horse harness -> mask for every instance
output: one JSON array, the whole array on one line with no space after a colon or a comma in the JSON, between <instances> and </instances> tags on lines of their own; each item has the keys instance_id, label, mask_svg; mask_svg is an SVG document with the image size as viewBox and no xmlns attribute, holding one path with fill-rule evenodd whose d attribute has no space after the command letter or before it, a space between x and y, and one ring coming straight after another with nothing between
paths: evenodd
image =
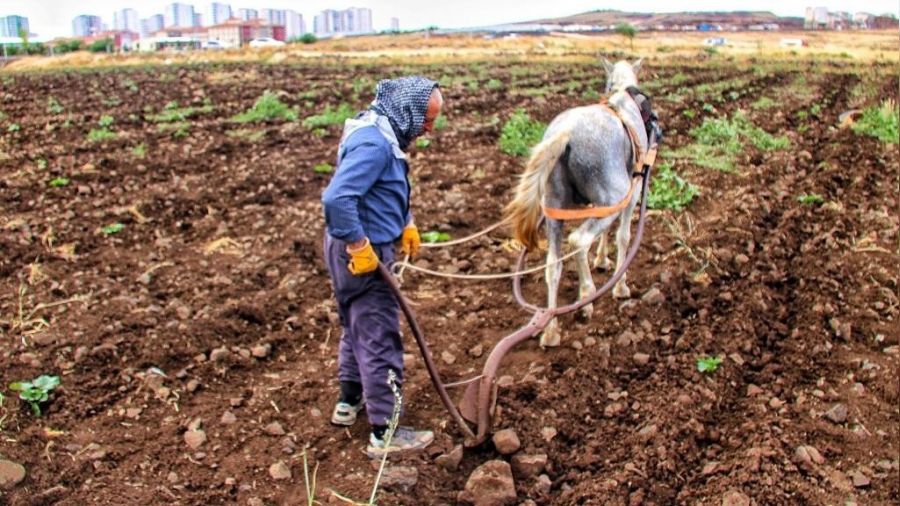
<instances>
[{"instance_id":1,"label":"horse harness","mask_svg":"<svg viewBox=\"0 0 900 506\"><path fill-rule=\"evenodd\" d=\"M550 219L567 221L576 220L605 218L616 214L627 207L632 198L634 191L646 173L646 167L652 167L655 162L657 147L656 139L649 134L656 133L658 128L655 124L656 115L652 110L649 98L637 88L632 86L625 89L638 107L643 122L648 131L648 140L653 139L646 154L642 154L640 139L635 128L626 121L619 111L610 105L606 97L601 98L599 106L611 113L620 120L632 144L632 157L633 167L640 167L639 171L632 173L632 183L625 197L617 203L610 206L599 207L591 205L579 208L554 208L542 205L544 215Z\"/></svg>"}]
</instances>

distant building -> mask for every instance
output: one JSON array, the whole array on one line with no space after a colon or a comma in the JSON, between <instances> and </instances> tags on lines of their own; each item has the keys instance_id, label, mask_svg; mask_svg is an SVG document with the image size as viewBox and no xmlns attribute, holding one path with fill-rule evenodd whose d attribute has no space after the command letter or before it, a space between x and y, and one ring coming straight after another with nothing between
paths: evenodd
<instances>
[{"instance_id":1,"label":"distant building","mask_svg":"<svg viewBox=\"0 0 900 506\"><path fill-rule=\"evenodd\" d=\"M896 30L900 25L898 22L898 18L893 16L872 16L868 21L868 28L882 30L887 29Z\"/></svg>"},{"instance_id":2,"label":"distant building","mask_svg":"<svg viewBox=\"0 0 900 506\"><path fill-rule=\"evenodd\" d=\"M93 35L84 38L82 43L89 45L96 41L108 39L112 42L112 46L115 51L128 51L136 49L136 44L140 37L138 33L125 30L111 30L109 31L100 31Z\"/></svg>"},{"instance_id":3,"label":"distant building","mask_svg":"<svg viewBox=\"0 0 900 506\"><path fill-rule=\"evenodd\" d=\"M102 31L102 21L99 16L87 15L79 15L73 19L72 23L73 33L74 37L87 37L92 36Z\"/></svg>"},{"instance_id":4,"label":"distant building","mask_svg":"<svg viewBox=\"0 0 900 506\"><path fill-rule=\"evenodd\" d=\"M0 37L13 37L15 38L20 37L20 31L24 30L27 34L29 31L29 23L27 17L16 15L8 15L10 16L0 17Z\"/></svg>"},{"instance_id":5,"label":"distant building","mask_svg":"<svg viewBox=\"0 0 900 506\"><path fill-rule=\"evenodd\" d=\"M162 14L157 14L144 19L140 23L140 33L141 37L148 37L152 34L160 30L164 27L164 18Z\"/></svg>"},{"instance_id":6,"label":"distant building","mask_svg":"<svg viewBox=\"0 0 900 506\"><path fill-rule=\"evenodd\" d=\"M285 41L285 26L267 24L263 20L257 19L247 21L239 19L233 19L224 23L209 27L207 36L209 40L218 40L226 44L231 47L240 47L245 45L251 40L264 37L271 38L276 40Z\"/></svg>"},{"instance_id":7,"label":"distant building","mask_svg":"<svg viewBox=\"0 0 900 506\"><path fill-rule=\"evenodd\" d=\"M306 31L303 15L292 10L285 10L284 12L285 24L284 22L285 30L285 37L287 41L301 36L306 33Z\"/></svg>"},{"instance_id":8,"label":"distant building","mask_svg":"<svg viewBox=\"0 0 900 506\"><path fill-rule=\"evenodd\" d=\"M285 26L285 11L276 9L260 9L258 18L271 25L278 25Z\"/></svg>"},{"instance_id":9,"label":"distant building","mask_svg":"<svg viewBox=\"0 0 900 506\"><path fill-rule=\"evenodd\" d=\"M137 11L131 8L127 8L113 12L113 30L117 31L140 32L140 24Z\"/></svg>"},{"instance_id":10,"label":"distant building","mask_svg":"<svg viewBox=\"0 0 900 506\"><path fill-rule=\"evenodd\" d=\"M241 20L248 21L256 19L259 17L258 11L254 9L250 9L242 8L243 9L238 9L237 13L237 17Z\"/></svg>"},{"instance_id":11,"label":"distant building","mask_svg":"<svg viewBox=\"0 0 900 506\"><path fill-rule=\"evenodd\" d=\"M314 18L314 31L318 34L327 34L346 33L350 34L369 33L373 32L372 17L372 13L371 9L365 8L350 8L340 11L329 9L324 10Z\"/></svg>"},{"instance_id":12,"label":"distant building","mask_svg":"<svg viewBox=\"0 0 900 506\"><path fill-rule=\"evenodd\" d=\"M210 4L208 15L205 19L212 25L217 25L225 22L232 17L232 10L230 5L218 2L214 2Z\"/></svg>"},{"instance_id":13,"label":"distant building","mask_svg":"<svg viewBox=\"0 0 900 506\"><path fill-rule=\"evenodd\" d=\"M393 31L399 31L400 29L400 23L399 18L393 16L390 20L390 30Z\"/></svg>"},{"instance_id":14,"label":"distant building","mask_svg":"<svg viewBox=\"0 0 900 506\"><path fill-rule=\"evenodd\" d=\"M165 6L164 19L164 23L166 27L191 27L195 26L196 20L194 7L192 5L183 3L173 3Z\"/></svg>"}]
</instances>

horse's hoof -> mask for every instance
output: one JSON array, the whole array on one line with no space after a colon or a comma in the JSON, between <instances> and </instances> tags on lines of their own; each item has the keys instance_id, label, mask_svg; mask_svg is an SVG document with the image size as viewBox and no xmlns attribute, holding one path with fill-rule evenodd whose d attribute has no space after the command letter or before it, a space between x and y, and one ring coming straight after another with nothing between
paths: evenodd
<instances>
[{"instance_id":1,"label":"horse's hoof","mask_svg":"<svg viewBox=\"0 0 900 506\"><path fill-rule=\"evenodd\" d=\"M621 299L626 299L631 297L631 293L629 288L624 284L617 284L613 289L612 293L614 298Z\"/></svg>"},{"instance_id":2,"label":"horse's hoof","mask_svg":"<svg viewBox=\"0 0 900 506\"><path fill-rule=\"evenodd\" d=\"M552 347L556 347L560 346L560 333L556 325L552 325L547 327L542 334L540 340L540 346L543 348Z\"/></svg>"},{"instance_id":3,"label":"horse's hoof","mask_svg":"<svg viewBox=\"0 0 900 506\"><path fill-rule=\"evenodd\" d=\"M590 321L592 317L594 308L593 309L593 304L588 304L580 309L577 313L577 319L581 321L582 323Z\"/></svg>"},{"instance_id":4,"label":"horse's hoof","mask_svg":"<svg viewBox=\"0 0 900 506\"><path fill-rule=\"evenodd\" d=\"M596 257L593 262L593 267L600 270L605 271L612 269L614 263L608 257L604 258Z\"/></svg>"}]
</instances>

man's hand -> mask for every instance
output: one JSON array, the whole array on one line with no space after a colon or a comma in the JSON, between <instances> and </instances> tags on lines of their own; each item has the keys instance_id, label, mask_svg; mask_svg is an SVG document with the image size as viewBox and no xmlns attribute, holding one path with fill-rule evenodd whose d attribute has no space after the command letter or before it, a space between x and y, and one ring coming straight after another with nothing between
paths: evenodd
<instances>
[{"instance_id":1,"label":"man's hand","mask_svg":"<svg viewBox=\"0 0 900 506\"><path fill-rule=\"evenodd\" d=\"M401 253L408 255L413 258L416 257L420 248L421 240L417 228L414 224L409 224L404 228L401 239Z\"/></svg>"},{"instance_id":2,"label":"man's hand","mask_svg":"<svg viewBox=\"0 0 900 506\"><path fill-rule=\"evenodd\" d=\"M378 266L379 260L367 237L362 241L362 246L355 247L359 242L348 245L347 250L351 257L350 263L348 265L348 269L353 275L357 276L370 273L376 270Z\"/></svg>"}]
</instances>

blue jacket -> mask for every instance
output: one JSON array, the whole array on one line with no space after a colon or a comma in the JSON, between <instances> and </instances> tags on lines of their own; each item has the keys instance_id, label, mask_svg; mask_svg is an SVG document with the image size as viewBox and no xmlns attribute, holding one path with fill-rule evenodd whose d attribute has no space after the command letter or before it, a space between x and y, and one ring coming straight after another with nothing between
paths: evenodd
<instances>
[{"instance_id":1,"label":"blue jacket","mask_svg":"<svg viewBox=\"0 0 900 506\"><path fill-rule=\"evenodd\" d=\"M370 111L346 122L343 136L338 151L338 163L336 172L322 196L327 231L332 237L347 242L355 242L367 236L372 244L390 243L399 239L405 226L412 221L409 205L410 185L408 179L408 165L386 118Z\"/></svg>"}]
</instances>

